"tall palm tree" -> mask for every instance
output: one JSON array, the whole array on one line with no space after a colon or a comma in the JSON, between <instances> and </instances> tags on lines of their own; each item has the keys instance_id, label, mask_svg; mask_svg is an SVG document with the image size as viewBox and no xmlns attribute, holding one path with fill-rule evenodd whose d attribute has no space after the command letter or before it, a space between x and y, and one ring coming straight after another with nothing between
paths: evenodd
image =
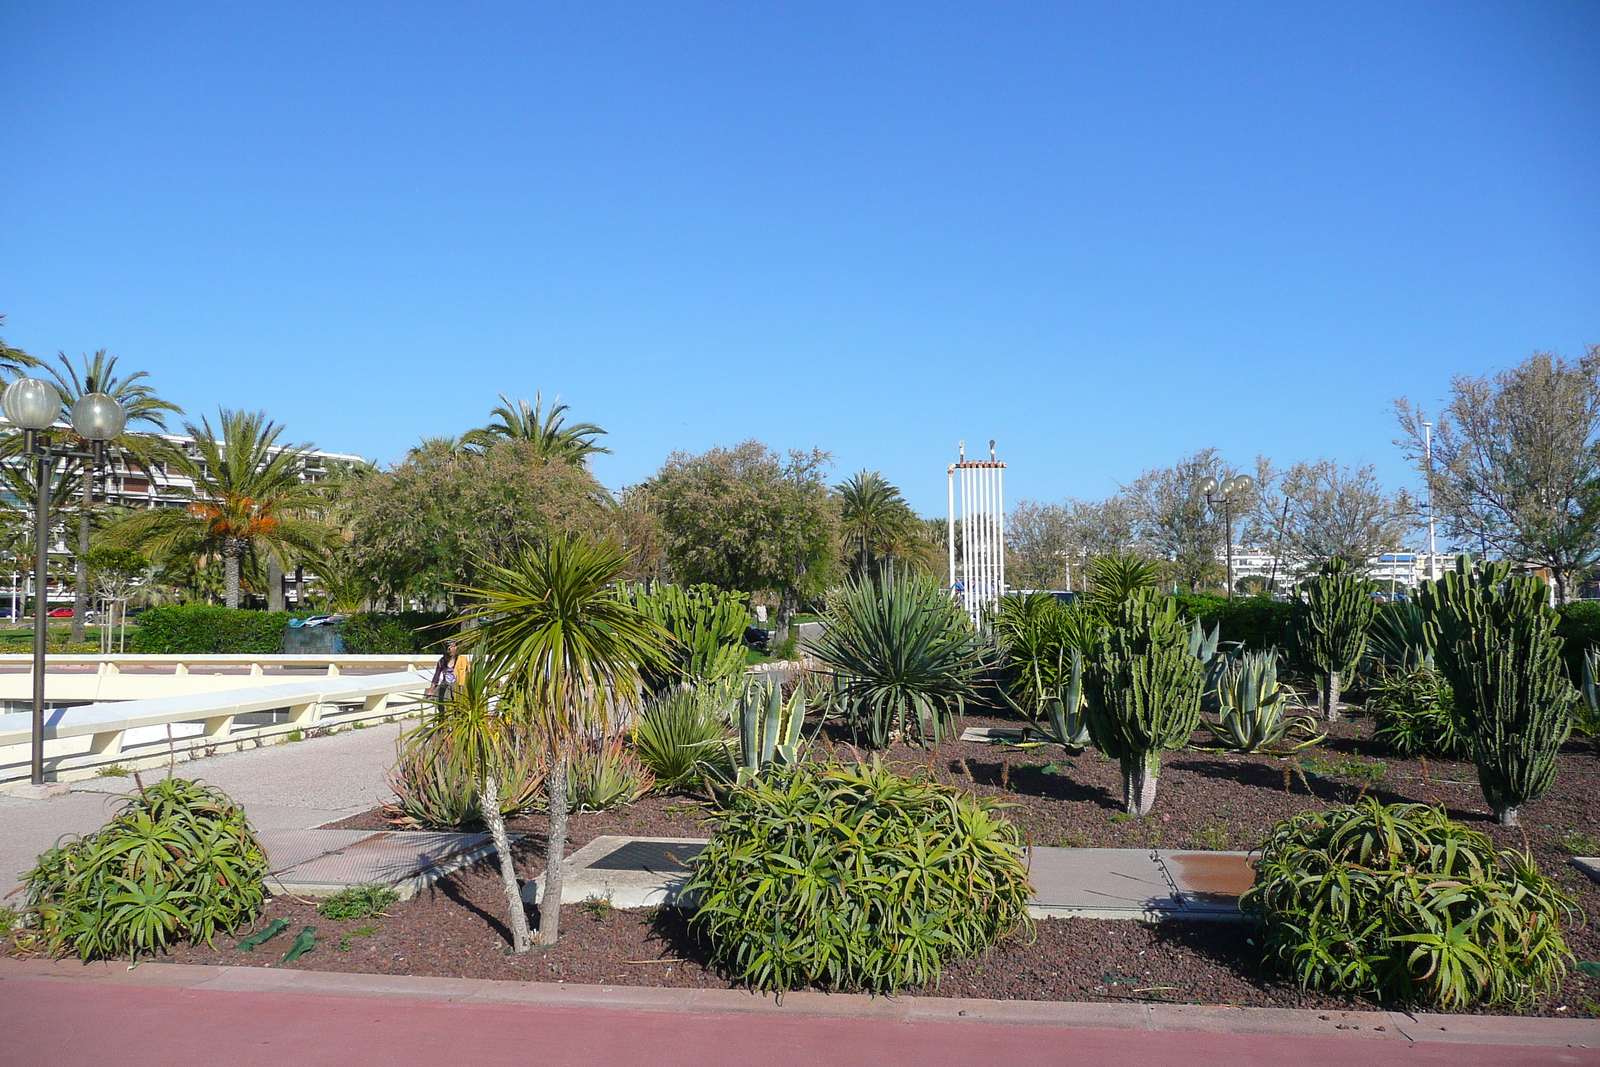
<instances>
[{"instance_id":1,"label":"tall palm tree","mask_svg":"<svg viewBox=\"0 0 1600 1067\"><path fill-rule=\"evenodd\" d=\"M122 377L116 371L118 359L102 349L74 364L64 353L58 353L59 366L45 367L63 398L63 407L68 410L81 396L96 392L108 394L122 405L126 419L125 432L107 445L108 456L150 474L153 463L176 459L180 451L157 434L167 431L166 414L182 414L181 407L158 396L153 388L142 381L149 376L144 370ZM81 478L76 559L74 609L71 640L84 641L89 597L89 576L84 559L90 548L94 478L89 460L77 460ZM89 442L71 434L78 451L89 451ZM137 425L156 433L127 432Z\"/></svg>"},{"instance_id":2,"label":"tall palm tree","mask_svg":"<svg viewBox=\"0 0 1600 1067\"><path fill-rule=\"evenodd\" d=\"M418 444L408 449L407 459L426 458L450 458L462 454L463 444L459 438L452 436L421 437Z\"/></svg>"},{"instance_id":3,"label":"tall palm tree","mask_svg":"<svg viewBox=\"0 0 1600 1067\"><path fill-rule=\"evenodd\" d=\"M502 405L491 410L491 424L464 434L461 444L482 451L501 440L518 440L532 443L539 455L577 465L585 463L592 454L610 454L610 450L597 444L594 439L608 432L589 422L566 426L564 416L569 406L556 401L547 413L542 410L542 393L538 393L532 406L523 398L514 402L500 393Z\"/></svg>"},{"instance_id":4,"label":"tall palm tree","mask_svg":"<svg viewBox=\"0 0 1600 1067\"><path fill-rule=\"evenodd\" d=\"M606 730L618 714L635 708L642 688L641 669L665 669L671 636L613 589L628 563L626 550L616 541L562 536L542 545L524 546L507 565L480 564L479 585L462 589L480 602L456 621L468 625L464 639L481 657L474 667L504 678L518 706L526 708L533 728L545 737L550 763L546 778L549 824L545 885L540 905L538 941L554 945L558 935L568 814L568 771L578 735Z\"/></svg>"},{"instance_id":5,"label":"tall palm tree","mask_svg":"<svg viewBox=\"0 0 1600 1067\"><path fill-rule=\"evenodd\" d=\"M3 338L0 338L0 372L7 376L19 376L23 369L40 366L40 361L23 350L7 345ZM4 326L5 316L0 314L0 327Z\"/></svg>"},{"instance_id":6,"label":"tall palm tree","mask_svg":"<svg viewBox=\"0 0 1600 1067\"><path fill-rule=\"evenodd\" d=\"M855 546L857 557L853 569L858 580L868 576L874 560L895 557L898 549L912 539L917 520L898 488L886 480L880 472L862 470L835 488L842 498L841 524L844 544Z\"/></svg>"},{"instance_id":7,"label":"tall palm tree","mask_svg":"<svg viewBox=\"0 0 1600 1067\"><path fill-rule=\"evenodd\" d=\"M199 457L183 454L174 464L193 481L192 500L185 508L157 508L132 514L107 531L108 539L149 547L156 556L215 554L224 560L226 605L231 608L239 607L241 562L246 553L255 552L277 557L280 563L292 552L319 553L327 547L332 532L327 525L312 517L321 505L322 490L303 481L301 474L309 445L278 443L283 429L261 413L221 409L216 429L204 417L199 425L185 424Z\"/></svg>"}]
</instances>

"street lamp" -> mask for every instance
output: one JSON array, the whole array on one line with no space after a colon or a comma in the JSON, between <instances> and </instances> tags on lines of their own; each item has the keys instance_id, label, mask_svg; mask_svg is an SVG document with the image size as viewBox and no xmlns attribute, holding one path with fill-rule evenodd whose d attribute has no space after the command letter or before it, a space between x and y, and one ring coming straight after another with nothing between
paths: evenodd
<instances>
[{"instance_id":1,"label":"street lamp","mask_svg":"<svg viewBox=\"0 0 1600 1067\"><path fill-rule=\"evenodd\" d=\"M0 406L7 420L24 431L24 454L36 457L35 564L35 593L31 757L30 779L33 785L43 785L43 761L45 678L48 614L48 574L50 486L57 458L88 459L92 465L84 474L89 477L104 464L105 443L121 434L127 418L121 404L105 393L88 393L74 403L69 416L73 432L91 443L91 452L51 447L50 432L61 414L62 400L54 385L40 379L24 378L11 382L0 396Z\"/></svg>"},{"instance_id":2,"label":"street lamp","mask_svg":"<svg viewBox=\"0 0 1600 1067\"><path fill-rule=\"evenodd\" d=\"M1241 474L1226 479L1219 483L1215 477L1208 476L1199 483L1198 488L1213 509L1218 502L1222 504L1225 516L1227 575L1227 596L1231 599L1233 595L1233 555L1231 515L1231 504L1235 498L1242 497L1254 488L1254 481L1249 475Z\"/></svg>"}]
</instances>

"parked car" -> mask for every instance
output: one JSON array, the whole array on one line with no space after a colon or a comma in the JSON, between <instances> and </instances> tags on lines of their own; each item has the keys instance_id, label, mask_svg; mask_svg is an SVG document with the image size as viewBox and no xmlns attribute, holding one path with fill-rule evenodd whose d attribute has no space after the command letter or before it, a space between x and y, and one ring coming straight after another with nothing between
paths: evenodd
<instances>
[{"instance_id":1,"label":"parked car","mask_svg":"<svg viewBox=\"0 0 1600 1067\"><path fill-rule=\"evenodd\" d=\"M48 617L53 618L72 618L74 614L73 608L62 607L49 610Z\"/></svg>"}]
</instances>

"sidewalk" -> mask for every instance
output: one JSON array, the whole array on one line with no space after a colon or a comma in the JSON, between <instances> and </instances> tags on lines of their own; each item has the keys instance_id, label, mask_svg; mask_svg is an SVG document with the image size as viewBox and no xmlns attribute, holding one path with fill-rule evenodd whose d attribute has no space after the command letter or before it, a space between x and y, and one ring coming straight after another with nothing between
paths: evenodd
<instances>
[{"instance_id":1,"label":"sidewalk","mask_svg":"<svg viewBox=\"0 0 1600 1067\"><path fill-rule=\"evenodd\" d=\"M244 806L257 829L302 829L314 827L371 809L392 795L383 779L395 760L395 739L415 722L398 722L287 744L274 745L175 765L177 776L201 779L224 790ZM135 787L130 777L95 779L74 783L71 795L30 801L0 794L0 898L19 885L19 876L34 865L37 855L68 833L87 834L105 824L119 797ZM147 782L165 776L165 768L141 772Z\"/></svg>"},{"instance_id":2,"label":"sidewalk","mask_svg":"<svg viewBox=\"0 0 1600 1067\"><path fill-rule=\"evenodd\" d=\"M957 1064L1194 1064L1216 1059L1235 1067L1254 1065L1504 1065L1600 1064L1600 1021L1418 1015L1390 1012L1327 1012L1170 1005L982 1001L969 999L793 994L782 1002L728 990L679 990L381 976L239 967L98 964L0 959L0 1014L12 1021L0 1042L9 1067L100 1065L110 1062L337 1065L521 1064L678 1067L871 1063L875 1067Z\"/></svg>"}]
</instances>

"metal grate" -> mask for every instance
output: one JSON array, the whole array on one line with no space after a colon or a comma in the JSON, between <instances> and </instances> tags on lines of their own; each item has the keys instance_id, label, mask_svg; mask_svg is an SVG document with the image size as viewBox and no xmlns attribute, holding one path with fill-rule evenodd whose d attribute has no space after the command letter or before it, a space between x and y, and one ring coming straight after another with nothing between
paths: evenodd
<instances>
[{"instance_id":1,"label":"metal grate","mask_svg":"<svg viewBox=\"0 0 1600 1067\"><path fill-rule=\"evenodd\" d=\"M635 840L628 842L588 865L592 869L647 872L652 873L680 873L685 871L689 863L707 847L703 844Z\"/></svg>"}]
</instances>

